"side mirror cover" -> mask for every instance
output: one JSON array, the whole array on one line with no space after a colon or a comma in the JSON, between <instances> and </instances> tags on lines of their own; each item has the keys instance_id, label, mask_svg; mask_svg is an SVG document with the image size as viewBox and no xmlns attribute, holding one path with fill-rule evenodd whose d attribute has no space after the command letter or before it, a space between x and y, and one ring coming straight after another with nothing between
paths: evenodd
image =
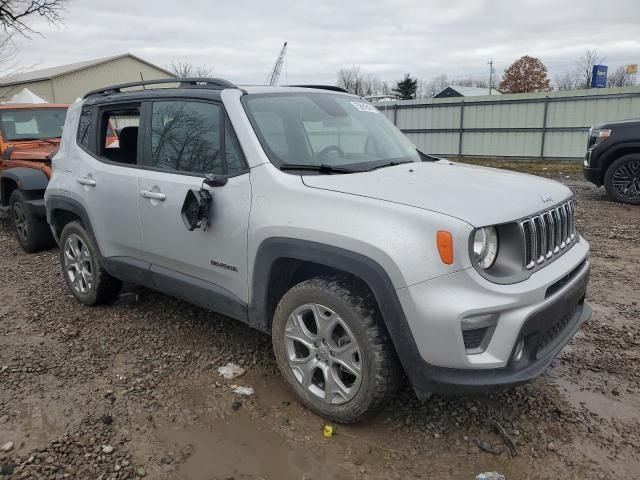
<instances>
[{"instance_id":1,"label":"side mirror cover","mask_svg":"<svg viewBox=\"0 0 640 480\"><path fill-rule=\"evenodd\" d=\"M227 184L228 180L228 178L224 176L221 176L213 174L207 174L203 183L211 187L221 187Z\"/></svg>"}]
</instances>

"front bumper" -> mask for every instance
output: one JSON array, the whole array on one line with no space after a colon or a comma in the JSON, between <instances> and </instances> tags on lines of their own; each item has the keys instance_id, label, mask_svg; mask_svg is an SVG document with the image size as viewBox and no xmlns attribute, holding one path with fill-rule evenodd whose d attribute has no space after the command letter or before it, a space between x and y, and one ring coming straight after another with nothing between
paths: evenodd
<instances>
[{"instance_id":1,"label":"front bumper","mask_svg":"<svg viewBox=\"0 0 640 480\"><path fill-rule=\"evenodd\" d=\"M473 269L458 272L397 291L420 357L407 365L406 359L400 354L405 370L417 393L474 391L502 385L523 383L540 375L591 314L591 309L584 301L589 275L588 245L583 238L570 250L551 264L535 273L526 281L510 285L495 285L480 277ZM472 355L466 351L461 328L462 318L496 312L498 323L484 352ZM516 347L521 341L524 346L522 354L516 361Z\"/></svg>"},{"instance_id":2,"label":"front bumper","mask_svg":"<svg viewBox=\"0 0 640 480\"><path fill-rule=\"evenodd\" d=\"M583 174L585 179L599 187L602 185L602 172L600 168L583 167Z\"/></svg>"},{"instance_id":3,"label":"front bumper","mask_svg":"<svg viewBox=\"0 0 640 480\"><path fill-rule=\"evenodd\" d=\"M599 187L602 185L602 171L600 167L593 166L599 164L598 160L599 154L597 146L587 150L584 158L583 165L583 174L585 179Z\"/></svg>"}]
</instances>

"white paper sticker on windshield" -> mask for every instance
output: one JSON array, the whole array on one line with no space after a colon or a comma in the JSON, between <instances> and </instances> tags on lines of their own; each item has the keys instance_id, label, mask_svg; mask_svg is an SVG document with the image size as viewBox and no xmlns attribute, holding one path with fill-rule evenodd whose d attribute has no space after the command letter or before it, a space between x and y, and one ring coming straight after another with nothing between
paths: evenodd
<instances>
[{"instance_id":1,"label":"white paper sticker on windshield","mask_svg":"<svg viewBox=\"0 0 640 480\"><path fill-rule=\"evenodd\" d=\"M357 102L349 102L358 110L364 112L374 113L378 113L378 110L370 104Z\"/></svg>"}]
</instances>

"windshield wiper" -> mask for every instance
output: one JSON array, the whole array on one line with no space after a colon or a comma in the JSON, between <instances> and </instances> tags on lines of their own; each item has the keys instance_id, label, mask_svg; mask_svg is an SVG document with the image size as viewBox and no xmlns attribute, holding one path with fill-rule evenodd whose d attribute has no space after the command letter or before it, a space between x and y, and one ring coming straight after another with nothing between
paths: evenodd
<instances>
[{"instance_id":1,"label":"windshield wiper","mask_svg":"<svg viewBox=\"0 0 640 480\"><path fill-rule=\"evenodd\" d=\"M57 145L57 142L54 142L53 139L59 140L59 139L55 137L51 138L29 137L22 137L24 138L19 138L11 140L12 141L16 142L25 141L40 141L52 144L53 145Z\"/></svg>"},{"instance_id":2,"label":"windshield wiper","mask_svg":"<svg viewBox=\"0 0 640 480\"><path fill-rule=\"evenodd\" d=\"M325 164L294 164L288 163L280 166L280 170L296 170L313 171L321 173L341 173L339 174L354 173L359 170L350 169L345 167L334 166Z\"/></svg>"},{"instance_id":3,"label":"windshield wiper","mask_svg":"<svg viewBox=\"0 0 640 480\"><path fill-rule=\"evenodd\" d=\"M390 161L373 167L369 170L374 170L387 167L396 166L403 164L410 163L415 163L411 160L405 160L403 161Z\"/></svg>"}]
</instances>

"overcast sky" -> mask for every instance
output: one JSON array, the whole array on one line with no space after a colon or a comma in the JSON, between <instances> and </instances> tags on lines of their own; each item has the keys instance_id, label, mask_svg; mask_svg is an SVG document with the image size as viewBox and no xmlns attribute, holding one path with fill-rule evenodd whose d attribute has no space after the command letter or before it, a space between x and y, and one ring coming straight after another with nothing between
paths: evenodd
<instances>
[{"instance_id":1,"label":"overcast sky","mask_svg":"<svg viewBox=\"0 0 640 480\"><path fill-rule=\"evenodd\" d=\"M32 24L43 36L20 42L21 64L41 68L130 52L163 67L175 59L212 67L215 74L239 83L264 83L284 41L290 42L280 83L316 82L335 83L338 69L355 63L363 71L393 82L406 72L427 79L444 73L453 76L488 76L487 61L493 57L498 75L514 60L525 53L540 58L548 67L551 77L571 68L587 47L596 48L610 67L640 62L640 0L619 0L612 2L589 0L393 0L325 0L305 1L236 0L231 2L206 0L71 0L63 25Z\"/></svg>"}]
</instances>

